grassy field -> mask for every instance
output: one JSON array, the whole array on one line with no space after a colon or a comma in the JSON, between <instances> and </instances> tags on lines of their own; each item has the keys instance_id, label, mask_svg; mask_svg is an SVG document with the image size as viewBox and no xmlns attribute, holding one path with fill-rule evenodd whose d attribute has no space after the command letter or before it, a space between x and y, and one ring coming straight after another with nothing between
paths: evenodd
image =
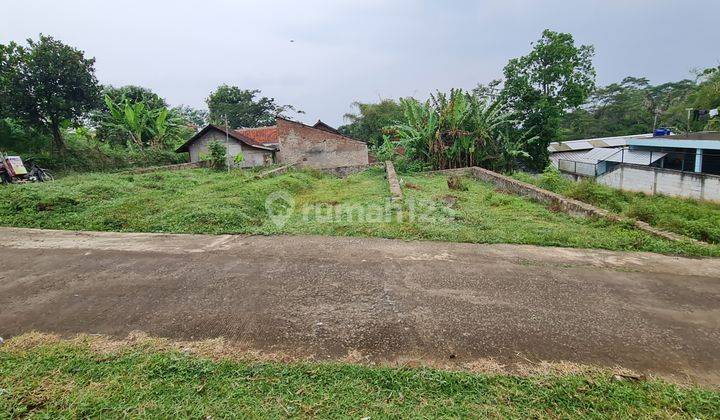
<instances>
[{"instance_id":1,"label":"grassy field","mask_svg":"<svg viewBox=\"0 0 720 420\"><path fill-rule=\"evenodd\" d=\"M405 198L403 206L390 204L387 184L382 169L374 169L342 179L314 171L296 171L256 181L251 171L218 172L205 169L192 170L135 175L125 174L92 174L69 176L53 183L12 186L0 189L0 225L9 226L83 230L186 233L317 234L436 240L484 243L513 243L624 250L637 250L690 255L720 255L720 246L706 246L665 241L620 223L572 217L523 198L496 192L491 185L468 179L463 180L467 191L450 190L443 175L403 175ZM273 214L288 214L284 224L276 225L266 210L267 198L279 193L281 198L270 203ZM289 210L285 198L290 198L293 205Z\"/></svg>"},{"instance_id":2,"label":"grassy field","mask_svg":"<svg viewBox=\"0 0 720 420\"><path fill-rule=\"evenodd\" d=\"M575 199L589 203L626 216L641 220L662 229L678 233L700 240L720 245L720 205L709 202L656 195L650 196L640 193L633 193L610 188L588 180L580 182L575 182L562 177L559 173L547 172L536 177L523 173L514 174L515 178Z\"/></svg>"},{"instance_id":3,"label":"grassy field","mask_svg":"<svg viewBox=\"0 0 720 420\"><path fill-rule=\"evenodd\" d=\"M99 349L88 341L34 341L30 346L21 336L0 347L0 417L83 418L112 417L180 417L203 418L245 417L258 418L312 417L387 418L471 417L558 418L592 417L599 418L666 418L670 417L715 418L720 411L720 394L715 391L692 387L682 387L657 380L637 381L615 381L610 371L595 370L591 373L547 374L524 377L443 371L427 368L387 368L335 363L257 361L234 358L210 358L169 349L160 349L140 343Z\"/></svg>"}]
</instances>

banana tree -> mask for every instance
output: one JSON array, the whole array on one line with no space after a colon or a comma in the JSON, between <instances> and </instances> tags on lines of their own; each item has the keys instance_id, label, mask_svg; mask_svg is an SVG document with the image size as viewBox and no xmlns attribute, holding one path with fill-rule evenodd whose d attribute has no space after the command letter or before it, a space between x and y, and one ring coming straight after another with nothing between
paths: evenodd
<instances>
[{"instance_id":1,"label":"banana tree","mask_svg":"<svg viewBox=\"0 0 720 420\"><path fill-rule=\"evenodd\" d=\"M172 138L179 136L183 126L183 120L177 115L166 108L150 108L142 101L132 102L123 96L117 103L113 101L108 95L104 99L108 109L108 114L104 120L107 124L127 134L130 140L128 145L140 148L148 147L160 148L168 144Z\"/></svg>"},{"instance_id":2,"label":"banana tree","mask_svg":"<svg viewBox=\"0 0 720 420\"><path fill-rule=\"evenodd\" d=\"M385 128L389 141L380 153L386 155L390 155L399 149L404 151L405 160L421 160L434 169L444 169L478 165L500 170L507 170L519 157L523 156L523 147L529 140L524 133L515 133L517 124L512 112L508 111L502 103L489 101L454 88L449 94L438 92L432 95L428 101L422 103L412 98L400 100L403 111L403 121Z\"/></svg>"}]
</instances>

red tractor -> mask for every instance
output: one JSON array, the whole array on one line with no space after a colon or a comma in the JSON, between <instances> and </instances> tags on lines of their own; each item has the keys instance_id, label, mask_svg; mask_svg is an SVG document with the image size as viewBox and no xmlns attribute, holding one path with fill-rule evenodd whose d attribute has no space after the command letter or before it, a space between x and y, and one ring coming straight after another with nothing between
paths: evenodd
<instances>
[{"instance_id":1,"label":"red tractor","mask_svg":"<svg viewBox=\"0 0 720 420\"><path fill-rule=\"evenodd\" d=\"M52 181L54 177L49 171L38 166L34 162L30 161L30 169L28 170L19 156L10 156L0 153L0 180L3 185L13 183L38 182Z\"/></svg>"}]
</instances>

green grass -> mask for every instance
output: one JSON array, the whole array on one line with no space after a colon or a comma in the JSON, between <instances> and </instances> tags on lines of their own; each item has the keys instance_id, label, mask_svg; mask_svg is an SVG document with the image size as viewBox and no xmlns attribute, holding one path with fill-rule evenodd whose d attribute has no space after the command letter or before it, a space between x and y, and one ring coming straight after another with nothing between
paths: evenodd
<instances>
[{"instance_id":1,"label":"green grass","mask_svg":"<svg viewBox=\"0 0 720 420\"><path fill-rule=\"evenodd\" d=\"M656 195L652 196L641 193L626 192L598 184L590 179L577 182L567 179L555 172L546 172L536 177L523 173L513 174L515 178L572 198L589 203L616 213L644 221L659 228L715 244L720 244L720 205L710 202Z\"/></svg>"},{"instance_id":2,"label":"green grass","mask_svg":"<svg viewBox=\"0 0 720 420\"><path fill-rule=\"evenodd\" d=\"M494 191L491 185L468 179L463 180L468 191L448 190L445 175L403 175L405 199L404 205L390 204L387 184L382 169L373 169L342 179L315 171L296 171L256 181L252 171L220 172L204 169L171 172L167 171L139 175L121 174L92 174L68 176L52 183L23 185L0 188L0 225L60 229L139 232L281 234L316 234L435 240L482 243L511 243L625 250L637 250L690 255L720 255L720 247L666 241L623 224L575 217L552 211L545 206L522 198ZM268 216L265 206L267 197L278 191L288 192L295 205L286 223L277 227ZM283 208L280 201L272 207L276 212ZM340 217L333 216L339 207Z\"/></svg>"},{"instance_id":3,"label":"green grass","mask_svg":"<svg viewBox=\"0 0 720 420\"><path fill-rule=\"evenodd\" d=\"M716 418L720 412L720 394L715 391L693 387L683 387L653 379L646 381L614 381L609 371L579 374L548 374L525 377L442 371L428 368L387 368L335 363L291 363L211 359L167 349L163 350L141 345L124 346L102 351L95 350L86 342L45 342L27 346L12 346L12 339L0 352L0 417L77 418L149 417L219 418L232 417L273 418L298 417L399 418L463 417L564 418L590 417L595 418Z\"/></svg>"}]
</instances>

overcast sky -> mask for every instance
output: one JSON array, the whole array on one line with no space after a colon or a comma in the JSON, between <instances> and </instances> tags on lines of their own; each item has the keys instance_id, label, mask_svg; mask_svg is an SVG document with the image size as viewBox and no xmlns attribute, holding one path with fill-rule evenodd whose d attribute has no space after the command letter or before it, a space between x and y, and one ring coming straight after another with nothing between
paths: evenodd
<instances>
[{"instance_id":1,"label":"overcast sky","mask_svg":"<svg viewBox=\"0 0 720 420\"><path fill-rule=\"evenodd\" d=\"M0 43L35 38L41 33L54 36L96 58L97 77L101 83L119 86L130 84L148 87L172 103L203 107L208 93L221 83L262 90L264 94L307 111L300 119L311 123L319 118L333 125L340 125L352 102L409 96L425 98L430 91L454 87L471 88L499 77L508 59L527 53L544 28L573 33L577 43L592 44L596 49L595 65L601 85L629 76L645 76L657 83L689 77L692 69L719 65L718 22L720 10L719 0L497 0L457 1L366 0L222 1L142 1L6 0L0 9Z\"/></svg>"}]
</instances>

